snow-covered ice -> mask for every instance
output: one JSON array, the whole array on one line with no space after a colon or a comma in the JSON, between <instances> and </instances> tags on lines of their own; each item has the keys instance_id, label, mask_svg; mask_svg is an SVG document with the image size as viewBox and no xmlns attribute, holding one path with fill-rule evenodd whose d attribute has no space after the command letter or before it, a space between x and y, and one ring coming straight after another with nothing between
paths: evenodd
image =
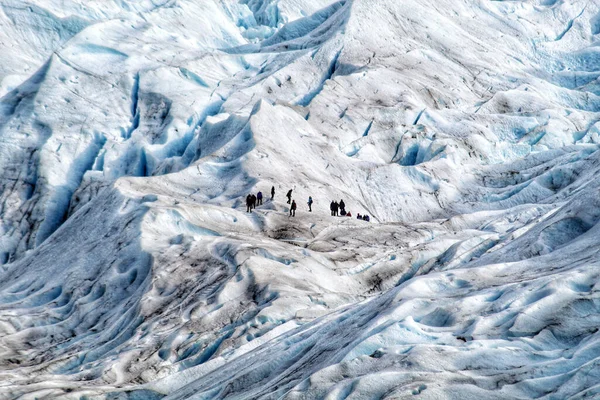
<instances>
[{"instance_id":1,"label":"snow-covered ice","mask_svg":"<svg viewBox=\"0 0 600 400\"><path fill-rule=\"evenodd\" d=\"M0 398L43 399L337 399L579 399L600 397L600 151L600 2L579 0L338 0L0 0ZM353 217L330 217L329 202L343 199ZM261 190L266 202L247 214L245 196ZM285 195L290 188L298 205L297 217L290 217ZM357 213L371 215L371 223L354 218ZM316 201L310 214L306 202L310 195Z\"/></svg>"}]
</instances>

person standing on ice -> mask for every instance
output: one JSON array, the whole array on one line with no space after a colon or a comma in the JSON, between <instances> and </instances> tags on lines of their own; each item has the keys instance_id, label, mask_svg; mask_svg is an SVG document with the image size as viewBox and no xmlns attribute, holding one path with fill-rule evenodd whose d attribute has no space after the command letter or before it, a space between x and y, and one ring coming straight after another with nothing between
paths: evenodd
<instances>
[{"instance_id":1,"label":"person standing on ice","mask_svg":"<svg viewBox=\"0 0 600 400\"><path fill-rule=\"evenodd\" d=\"M339 205L340 204L335 201L334 200L333 207L333 216L338 216Z\"/></svg>"},{"instance_id":2,"label":"person standing on ice","mask_svg":"<svg viewBox=\"0 0 600 400\"><path fill-rule=\"evenodd\" d=\"M262 192L259 191L257 194L257 205L262 205L262 199L263 197Z\"/></svg>"},{"instance_id":3,"label":"person standing on ice","mask_svg":"<svg viewBox=\"0 0 600 400\"><path fill-rule=\"evenodd\" d=\"M290 189L287 193L286 197L288 198L287 204L290 204L292 195L292 189Z\"/></svg>"},{"instance_id":4,"label":"person standing on ice","mask_svg":"<svg viewBox=\"0 0 600 400\"><path fill-rule=\"evenodd\" d=\"M290 216L294 216L295 218L295 213L297 206L294 199L293 201L292 199L290 210Z\"/></svg>"},{"instance_id":5,"label":"person standing on ice","mask_svg":"<svg viewBox=\"0 0 600 400\"><path fill-rule=\"evenodd\" d=\"M256 208L256 204L257 198L253 193L251 196L251 209L255 209Z\"/></svg>"},{"instance_id":6,"label":"person standing on ice","mask_svg":"<svg viewBox=\"0 0 600 400\"><path fill-rule=\"evenodd\" d=\"M251 194L248 194L246 198L246 200L247 212L251 212L252 206L252 198Z\"/></svg>"},{"instance_id":7,"label":"person standing on ice","mask_svg":"<svg viewBox=\"0 0 600 400\"><path fill-rule=\"evenodd\" d=\"M330 206L331 216L334 216L334 207L335 209L334 201L331 201Z\"/></svg>"},{"instance_id":8,"label":"person standing on ice","mask_svg":"<svg viewBox=\"0 0 600 400\"><path fill-rule=\"evenodd\" d=\"M341 215L345 215L346 213L345 208L345 204L343 200L344 199L340 200L339 204L340 212L341 210Z\"/></svg>"},{"instance_id":9,"label":"person standing on ice","mask_svg":"<svg viewBox=\"0 0 600 400\"><path fill-rule=\"evenodd\" d=\"M271 191L271 201L273 201L275 193L275 188L276 187L272 186Z\"/></svg>"},{"instance_id":10,"label":"person standing on ice","mask_svg":"<svg viewBox=\"0 0 600 400\"><path fill-rule=\"evenodd\" d=\"M307 203L309 208L309 212L312 212L312 208L313 200L311 196L309 196L308 201Z\"/></svg>"}]
</instances>

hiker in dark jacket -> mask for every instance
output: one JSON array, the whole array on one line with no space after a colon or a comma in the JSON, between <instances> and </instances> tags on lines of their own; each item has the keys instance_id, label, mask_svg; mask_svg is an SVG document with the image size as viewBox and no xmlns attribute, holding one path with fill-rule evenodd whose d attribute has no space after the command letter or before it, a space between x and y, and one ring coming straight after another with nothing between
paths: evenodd
<instances>
[{"instance_id":1,"label":"hiker in dark jacket","mask_svg":"<svg viewBox=\"0 0 600 400\"><path fill-rule=\"evenodd\" d=\"M340 212L341 210L341 215L345 215L346 213L345 208L345 204L343 200L340 200L339 204Z\"/></svg>"},{"instance_id":2,"label":"hiker in dark jacket","mask_svg":"<svg viewBox=\"0 0 600 400\"><path fill-rule=\"evenodd\" d=\"M275 192L275 188L276 187L272 186L271 191L271 200L275 199L274 198Z\"/></svg>"},{"instance_id":3,"label":"hiker in dark jacket","mask_svg":"<svg viewBox=\"0 0 600 400\"><path fill-rule=\"evenodd\" d=\"M331 216L334 216L334 201L331 201L330 206Z\"/></svg>"},{"instance_id":4,"label":"hiker in dark jacket","mask_svg":"<svg viewBox=\"0 0 600 400\"><path fill-rule=\"evenodd\" d=\"M339 205L340 204L335 201L334 200L333 207L333 214L334 216L338 216Z\"/></svg>"},{"instance_id":5,"label":"hiker in dark jacket","mask_svg":"<svg viewBox=\"0 0 600 400\"><path fill-rule=\"evenodd\" d=\"M257 197L253 194L251 196L251 207L252 209L256 208Z\"/></svg>"},{"instance_id":6,"label":"hiker in dark jacket","mask_svg":"<svg viewBox=\"0 0 600 400\"><path fill-rule=\"evenodd\" d=\"M290 204L292 195L292 189L290 189L287 193L286 197L288 198L287 204Z\"/></svg>"},{"instance_id":7,"label":"hiker in dark jacket","mask_svg":"<svg viewBox=\"0 0 600 400\"><path fill-rule=\"evenodd\" d=\"M248 194L246 198L246 200L247 212L251 212L252 206L252 198L251 194Z\"/></svg>"},{"instance_id":8,"label":"hiker in dark jacket","mask_svg":"<svg viewBox=\"0 0 600 400\"><path fill-rule=\"evenodd\" d=\"M313 200L311 196L310 195L307 203L309 208L309 212L312 212L312 208Z\"/></svg>"},{"instance_id":9,"label":"hiker in dark jacket","mask_svg":"<svg viewBox=\"0 0 600 400\"><path fill-rule=\"evenodd\" d=\"M262 205L262 202L263 196L262 192L259 191L257 194L257 205Z\"/></svg>"},{"instance_id":10,"label":"hiker in dark jacket","mask_svg":"<svg viewBox=\"0 0 600 400\"><path fill-rule=\"evenodd\" d=\"M295 213L297 206L294 199L293 201L292 199L290 210L290 216L294 216L295 218Z\"/></svg>"}]
</instances>

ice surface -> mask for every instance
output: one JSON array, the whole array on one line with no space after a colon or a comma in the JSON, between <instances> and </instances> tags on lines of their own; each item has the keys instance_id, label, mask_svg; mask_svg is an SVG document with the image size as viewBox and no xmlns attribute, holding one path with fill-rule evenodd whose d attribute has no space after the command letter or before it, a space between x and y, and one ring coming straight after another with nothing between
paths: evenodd
<instances>
[{"instance_id":1,"label":"ice surface","mask_svg":"<svg viewBox=\"0 0 600 400\"><path fill-rule=\"evenodd\" d=\"M284 398L288 399L515 398L579 399L600 397L600 303L598 299L600 192L598 49L600 5L589 1L311 0L138 0L134 1L0 0L0 398L129 399ZM250 214L245 211L245 195L261 190L266 202ZM353 218L330 217L328 205L343 198ZM284 195L291 188L299 209L291 218ZM371 223L354 218L357 213L371 215ZM311 195L315 202L309 214L306 202Z\"/></svg>"}]
</instances>

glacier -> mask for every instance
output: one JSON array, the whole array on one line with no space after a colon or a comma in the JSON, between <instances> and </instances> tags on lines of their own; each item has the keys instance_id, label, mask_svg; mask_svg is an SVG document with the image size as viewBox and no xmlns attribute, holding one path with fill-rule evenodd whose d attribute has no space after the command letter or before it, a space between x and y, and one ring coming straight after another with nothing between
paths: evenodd
<instances>
[{"instance_id":1,"label":"glacier","mask_svg":"<svg viewBox=\"0 0 600 400\"><path fill-rule=\"evenodd\" d=\"M0 0L0 399L571 399L600 398L600 180L600 2L577 0L202 0ZM262 190L267 201L251 213L246 213L245 196ZM343 199L354 217L331 217L328 203ZM290 188L299 208L291 218L285 195ZM354 219L357 213L371 215L371 222ZM306 204L309 195L315 200L311 213Z\"/></svg>"}]
</instances>

